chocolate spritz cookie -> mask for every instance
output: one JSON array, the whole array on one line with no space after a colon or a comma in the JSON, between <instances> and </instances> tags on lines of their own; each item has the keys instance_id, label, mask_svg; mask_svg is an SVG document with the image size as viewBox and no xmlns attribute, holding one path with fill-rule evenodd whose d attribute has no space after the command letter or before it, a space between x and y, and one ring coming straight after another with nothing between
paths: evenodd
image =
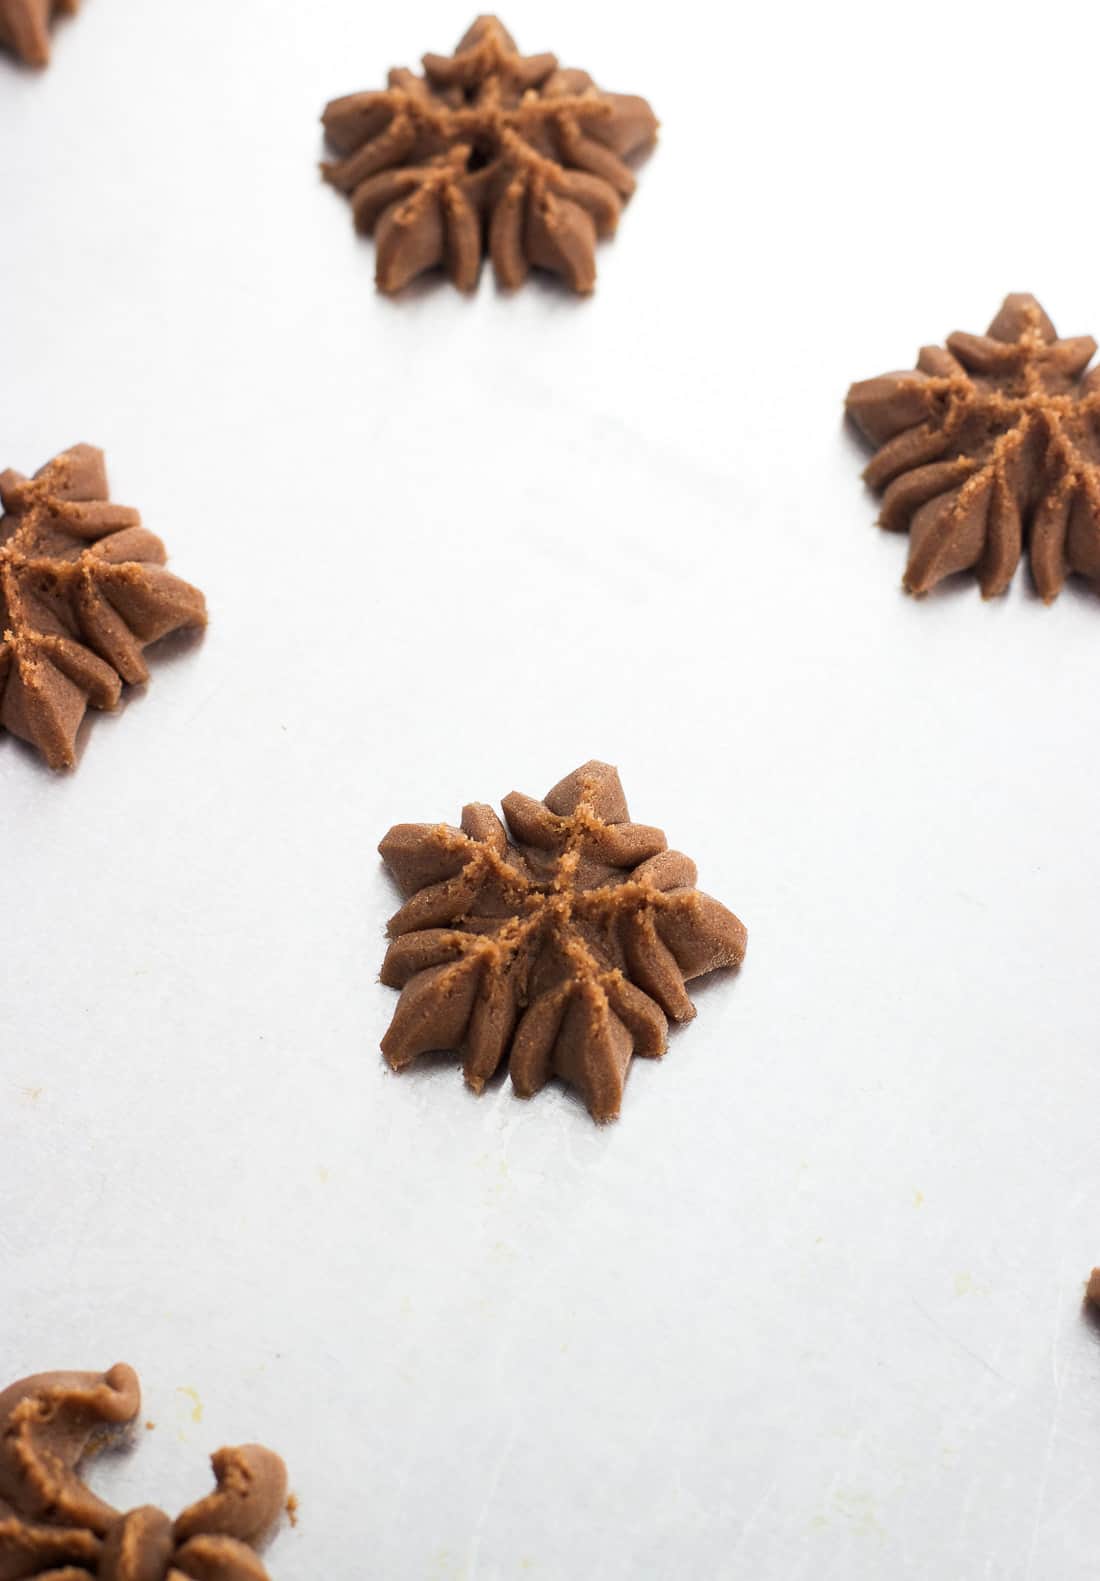
<instances>
[{"instance_id":1,"label":"chocolate spritz cookie","mask_svg":"<svg viewBox=\"0 0 1100 1581\"><path fill-rule=\"evenodd\" d=\"M746 929L731 911L696 889L696 867L688 857L668 849L663 831L631 822L616 769L591 761L563 780L540 802L515 792L503 799L504 822L485 804L465 807L459 829L443 824L402 824L390 830L379 850L408 901L389 922L390 943L380 980L402 993L381 1049L396 1071L428 1051L458 1051L467 1082L477 1093L505 1061L516 1093L529 1098L553 1076L578 1089L594 1119L605 1122L618 1115L631 1056L660 1056L667 1047L668 1018L684 1022L695 1015L684 981L719 968L738 966L746 950Z\"/></svg>"},{"instance_id":2,"label":"chocolate spritz cookie","mask_svg":"<svg viewBox=\"0 0 1100 1581\"><path fill-rule=\"evenodd\" d=\"M110 503L103 453L89 445L78 445L55 458L30 479L12 470L0 473L0 709L0 724L37 747L53 769L74 763L76 735L87 708L110 709L118 703L123 683L140 684L149 679L143 648L179 628L205 626L206 612L203 594L165 569L166 550L160 539L143 527L137 510Z\"/></svg>"},{"instance_id":3,"label":"chocolate spritz cookie","mask_svg":"<svg viewBox=\"0 0 1100 1581\"><path fill-rule=\"evenodd\" d=\"M553 272L582 294L595 287L595 242L614 233L624 201L632 194L636 181L624 160L653 144L659 123L644 98L602 92L584 71L560 68L554 55L521 56L511 35L495 17L483 16L463 37L454 56L425 55L423 77L403 68L390 71L386 90L358 93L331 101L322 118L328 142L343 158L321 166L328 182L350 197L357 227L376 236L378 286L393 293L427 270L442 266L458 288L474 288L486 250L502 287L519 287L533 267Z\"/></svg>"},{"instance_id":4,"label":"chocolate spritz cookie","mask_svg":"<svg viewBox=\"0 0 1100 1581\"><path fill-rule=\"evenodd\" d=\"M1035 587L1045 602L1055 599L1069 573L1100 583L1100 367L1087 371L1098 345L1089 335L1061 340L1034 296L1019 294L1008 296L985 335L954 332L942 347L922 348L914 371L887 374L852 385L847 398L847 412L877 450L864 475L873 489L884 491L880 521L885 528L909 532L909 555L904 587L922 595L950 574L974 570L984 598L1004 593L1025 550Z\"/></svg>"},{"instance_id":5,"label":"chocolate spritz cookie","mask_svg":"<svg viewBox=\"0 0 1100 1581\"><path fill-rule=\"evenodd\" d=\"M46 1581L218 1581L270 1581L254 1548L270 1533L287 1503L286 1469L279 1456L259 1445L220 1449L211 1458L216 1484L213 1492L189 1507L174 1521L156 1507L142 1506L123 1515L92 1493L80 1477L80 1464L107 1440L136 1421L140 1406L140 1387L133 1369L119 1364L106 1373L56 1372L31 1376L0 1393L0 1579L40 1577Z\"/></svg>"},{"instance_id":6,"label":"chocolate spritz cookie","mask_svg":"<svg viewBox=\"0 0 1100 1581\"><path fill-rule=\"evenodd\" d=\"M0 0L0 47L8 49L29 65L44 66L49 63L50 55L49 25L54 15L75 15L80 0Z\"/></svg>"}]
</instances>

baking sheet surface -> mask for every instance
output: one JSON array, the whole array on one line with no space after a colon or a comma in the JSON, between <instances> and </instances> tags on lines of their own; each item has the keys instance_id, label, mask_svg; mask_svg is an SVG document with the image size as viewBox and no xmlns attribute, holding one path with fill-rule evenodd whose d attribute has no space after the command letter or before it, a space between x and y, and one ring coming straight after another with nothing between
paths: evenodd
<instances>
[{"instance_id":1,"label":"baking sheet surface","mask_svg":"<svg viewBox=\"0 0 1100 1581\"><path fill-rule=\"evenodd\" d=\"M85 729L78 772L56 778L10 738L0 741L0 856L5 912L0 1038L0 1374L133 1362L156 1430L93 1472L108 1497L178 1506L204 1488L210 1449L258 1438L286 1454L302 1517L269 1553L279 1581L374 1575L433 1581L942 1578L1085 1581L1100 1550L1100 1348L1079 1299L1100 1247L1096 982L1100 606L1077 589L1046 610L1025 586L987 607L969 585L916 604L898 592L905 542L878 532L840 406L848 380L911 364L918 345L986 325L1007 290L1034 290L1066 335L1099 330L1100 300L1087 227L1096 18L1069 4L1026 15L981 5L677 8L515 0L506 19L528 52L550 48L612 88L649 94L665 125L588 303L537 283L515 298L418 287L397 304L373 294L373 250L315 174L323 103L456 40L470 18L451 7L87 0L42 77L0 63L0 463L29 470L78 439L105 446L116 499L137 505L211 603L207 636L165 645L147 692ZM525 1105L500 1084L475 1101L447 1060L395 1079L376 1051L394 999L375 979L394 893L374 849L393 821L456 818L463 802L545 789L592 755L618 763L635 818L662 826L751 930L740 978L698 987L699 1019L630 1076L622 1121L602 1131L559 1089Z\"/></svg>"}]
</instances>

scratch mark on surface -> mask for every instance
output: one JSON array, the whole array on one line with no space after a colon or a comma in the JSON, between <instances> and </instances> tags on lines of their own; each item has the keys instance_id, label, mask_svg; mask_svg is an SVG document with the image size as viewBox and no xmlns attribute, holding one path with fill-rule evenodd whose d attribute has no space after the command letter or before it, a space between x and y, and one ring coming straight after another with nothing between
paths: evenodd
<instances>
[{"instance_id":1,"label":"scratch mark on surface","mask_svg":"<svg viewBox=\"0 0 1100 1581\"><path fill-rule=\"evenodd\" d=\"M1012 1381L1001 1373L989 1362L977 1352L953 1335L919 1302L915 1296L910 1296L911 1302L916 1309L936 1332L1002 1382L1012 1387Z\"/></svg>"},{"instance_id":2,"label":"scratch mark on surface","mask_svg":"<svg viewBox=\"0 0 1100 1581\"><path fill-rule=\"evenodd\" d=\"M184 721L184 727L188 726L196 720L225 689L226 682L222 681L211 690L199 702Z\"/></svg>"},{"instance_id":3,"label":"scratch mark on surface","mask_svg":"<svg viewBox=\"0 0 1100 1581\"><path fill-rule=\"evenodd\" d=\"M486 1485L486 1490L471 1537L467 1561L470 1578L476 1578L478 1562L484 1529L491 1509L499 1490L505 1464L510 1456L518 1432L518 1420L514 1417Z\"/></svg>"},{"instance_id":4,"label":"scratch mark on surface","mask_svg":"<svg viewBox=\"0 0 1100 1581\"><path fill-rule=\"evenodd\" d=\"M772 1502L780 1481L780 1476L776 1475L769 1484L742 1524L736 1541L727 1556L727 1564L738 1557L742 1552L749 1537Z\"/></svg>"},{"instance_id":5,"label":"scratch mark on surface","mask_svg":"<svg viewBox=\"0 0 1100 1581\"><path fill-rule=\"evenodd\" d=\"M1054 1386L1054 1403L1043 1458L1043 1467L1039 1482L1032 1536L1023 1581L1030 1581L1034 1573L1049 1488L1050 1479L1063 1404L1065 1381L1065 1371L1060 1366L1058 1339L1062 1314L1060 1308L1056 1308L1051 1339L1051 1361ZM1062 1289L1064 1282L1064 1260L1060 1260L1055 1289Z\"/></svg>"}]
</instances>

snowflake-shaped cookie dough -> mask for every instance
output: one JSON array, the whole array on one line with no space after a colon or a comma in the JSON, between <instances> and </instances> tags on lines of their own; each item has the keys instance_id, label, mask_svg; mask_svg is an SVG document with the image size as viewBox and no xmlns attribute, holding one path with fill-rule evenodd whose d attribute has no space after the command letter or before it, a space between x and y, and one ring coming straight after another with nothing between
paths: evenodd
<instances>
[{"instance_id":1,"label":"snowflake-shaped cookie dough","mask_svg":"<svg viewBox=\"0 0 1100 1581\"><path fill-rule=\"evenodd\" d=\"M924 347L913 372L888 374L851 386L846 410L877 450L864 475L875 490L884 490L881 525L911 534L905 589L921 595L952 573L974 569L985 598L1007 590L1025 545L1035 586L1045 602L1054 600L1070 572L1100 583L1100 367L1085 372L1098 346L1090 336L1058 340L1054 326L1032 295L1009 295L985 335L952 333L943 348Z\"/></svg>"},{"instance_id":2,"label":"snowflake-shaped cookie dough","mask_svg":"<svg viewBox=\"0 0 1100 1581\"><path fill-rule=\"evenodd\" d=\"M454 57L425 55L423 78L404 68L390 71L387 90L354 94L330 102L323 117L327 140L345 158L322 167L327 180L350 197L358 227L376 235L378 286L393 293L426 270L442 265L459 288L473 289L487 248L501 286L519 287L532 266L559 274L579 293L594 289L596 239L614 233L623 202L634 191L635 179L623 160L652 144L659 124L644 98L601 92L584 71L560 69L554 55L520 56L510 34L494 16L480 17L461 41Z\"/></svg>"},{"instance_id":3,"label":"snowflake-shaped cookie dough","mask_svg":"<svg viewBox=\"0 0 1100 1581\"><path fill-rule=\"evenodd\" d=\"M79 1476L79 1465L105 1435L132 1425L140 1408L140 1387L133 1369L119 1364L106 1373L59 1372L28 1377L0 1393L0 1577L40 1578L44 1581L209 1581L270 1581L255 1549L275 1525L286 1504L286 1469L280 1457L259 1444L220 1449L210 1458L217 1485L212 1493L189 1507L174 1522L158 1508L144 1505L123 1515L92 1493Z\"/></svg>"},{"instance_id":4,"label":"snowflake-shaped cookie dough","mask_svg":"<svg viewBox=\"0 0 1100 1581\"><path fill-rule=\"evenodd\" d=\"M49 63L50 55L49 25L55 15L75 15L80 0L0 0L0 45L9 49L29 65L44 66Z\"/></svg>"},{"instance_id":5,"label":"snowflake-shaped cookie dough","mask_svg":"<svg viewBox=\"0 0 1100 1581\"><path fill-rule=\"evenodd\" d=\"M531 1097L553 1076L579 1089L595 1120L616 1117L631 1056L659 1056L667 1048L667 1017L683 1022L696 1014L683 985L688 978L742 962L747 930L729 910L695 888L696 867L685 855L669 850L662 830L631 823L616 769L591 761L559 783L541 803L515 792L502 801L507 828L487 805L466 806L459 829L439 824L398 825L387 834L379 850L408 900L388 925L392 940L381 972L381 982L403 991L381 1049L395 1070L429 1051L460 1050L467 1082L478 1093L506 1058L515 1092Z\"/></svg>"},{"instance_id":6,"label":"snowflake-shaped cookie dough","mask_svg":"<svg viewBox=\"0 0 1100 1581\"><path fill-rule=\"evenodd\" d=\"M201 592L164 569L165 545L142 525L138 511L109 503L103 453L80 444L53 459L30 480L13 470L0 474L0 652L0 724L37 747L54 769L73 765L76 734L87 708L108 709L117 705L123 683L140 684L149 678L141 650L174 630L206 625L205 603Z\"/></svg>"}]
</instances>

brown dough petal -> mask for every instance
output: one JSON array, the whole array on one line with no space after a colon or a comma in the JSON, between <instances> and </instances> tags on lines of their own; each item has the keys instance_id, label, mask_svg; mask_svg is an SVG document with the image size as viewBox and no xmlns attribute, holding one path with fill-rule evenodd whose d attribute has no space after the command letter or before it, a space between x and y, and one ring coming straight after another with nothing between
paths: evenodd
<instances>
[{"instance_id":1,"label":"brown dough petal","mask_svg":"<svg viewBox=\"0 0 1100 1581\"><path fill-rule=\"evenodd\" d=\"M89 1491L76 1472L91 1443L107 1431L133 1422L140 1408L140 1389L135 1372L121 1363L106 1373L58 1372L35 1375L12 1385L0 1395L0 1495L19 1515L85 1527L101 1536L117 1518L117 1511Z\"/></svg>"},{"instance_id":2,"label":"brown dough petal","mask_svg":"<svg viewBox=\"0 0 1100 1581\"><path fill-rule=\"evenodd\" d=\"M267 1570L252 1549L230 1537L199 1535L186 1542L176 1553L174 1574L189 1581L269 1581Z\"/></svg>"},{"instance_id":3,"label":"brown dough petal","mask_svg":"<svg viewBox=\"0 0 1100 1581\"><path fill-rule=\"evenodd\" d=\"M261 1445L250 1444L239 1447L219 1449L210 1459L217 1485L213 1492L184 1511L175 1522L175 1538L181 1544L198 1535L221 1535L246 1543L257 1543L268 1533L284 1510L287 1493L287 1476L285 1464L279 1456Z\"/></svg>"},{"instance_id":4,"label":"brown dough petal","mask_svg":"<svg viewBox=\"0 0 1100 1581\"><path fill-rule=\"evenodd\" d=\"M150 1505L129 1511L109 1532L104 1542L97 1581L162 1581L175 1547L171 1519L162 1511Z\"/></svg>"},{"instance_id":5,"label":"brown dough petal","mask_svg":"<svg viewBox=\"0 0 1100 1581\"><path fill-rule=\"evenodd\" d=\"M11 1515L0 1517L0 1581L22 1581L27 1578L59 1573L57 1567L64 1569L71 1563L82 1578L96 1571L101 1547L100 1540L90 1531L80 1528L57 1527L28 1522Z\"/></svg>"},{"instance_id":6,"label":"brown dough petal","mask_svg":"<svg viewBox=\"0 0 1100 1581\"><path fill-rule=\"evenodd\" d=\"M463 1042L479 985L481 966L476 956L469 956L454 963L439 965L418 973L404 987L390 1027L382 1041L382 1051L392 1069L400 1070L424 1053L457 1050Z\"/></svg>"}]
</instances>

